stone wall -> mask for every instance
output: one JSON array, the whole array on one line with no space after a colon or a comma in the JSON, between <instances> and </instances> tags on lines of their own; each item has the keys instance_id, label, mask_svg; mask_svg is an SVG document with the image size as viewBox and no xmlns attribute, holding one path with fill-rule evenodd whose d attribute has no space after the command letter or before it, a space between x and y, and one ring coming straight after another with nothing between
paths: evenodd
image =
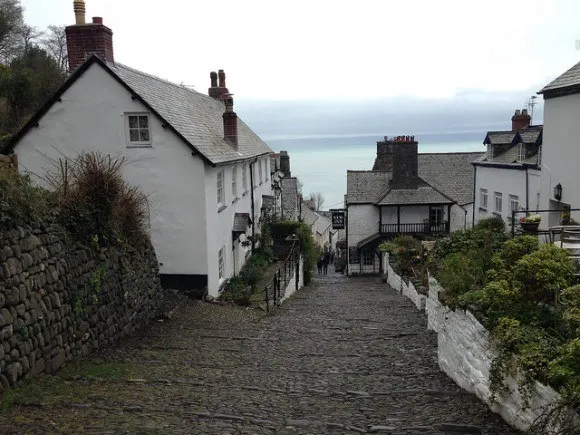
<instances>
[{"instance_id":1,"label":"stone wall","mask_svg":"<svg viewBox=\"0 0 580 435\"><path fill-rule=\"evenodd\" d=\"M411 281L407 282L393 270L389 262L389 253L384 253L382 257L383 265L383 269L386 273L388 283L391 287L411 300L419 310L424 310L426 303L426 296L418 292Z\"/></svg>"},{"instance_id":2,"label":"stone wall","mask_svg":"<svg viewBox=\"0 0 580 435\"><path fill-rule=\"evenodd\" d=\"M0 233L0 391L13 385L19 380L25 380L44 372L51 372L59 368L65 361L87 355L92 351L111 344L123 336L144 326L156 316L162 296L158 275L158 265L154 250L150 245L136 252L128 248L121 251L115 248L88 247L72 241L70 235L56 224L42 223L32 227L26 226Z\"/></svg>"},{"instance_id":3,"label":"stone wall","mask_svg":"<svg viewBox=\"0 0 580 435\"><path fill-rule=\"evenodd\" d=\"M388 261L383 260L388 275L387 280L390 286L411 299L418 309L425 309L429 329L436 332L438 341L438 362L441 369L463 389L474 394L490 407L492 411L499 414L508 423L519 430L527 430L545 408L556 403L559 398L558 392L536 381L528 407L524 406L524 401L518 390L518 381L512 377L507 380L509 391L494 401L491 400L490 382L489 375L493 356L489 333L469 311L452 310L439 302L439 292L443 290L439 283L430 276L428 298L418 293L388 266Z\"/></svg>"}]
</instances>

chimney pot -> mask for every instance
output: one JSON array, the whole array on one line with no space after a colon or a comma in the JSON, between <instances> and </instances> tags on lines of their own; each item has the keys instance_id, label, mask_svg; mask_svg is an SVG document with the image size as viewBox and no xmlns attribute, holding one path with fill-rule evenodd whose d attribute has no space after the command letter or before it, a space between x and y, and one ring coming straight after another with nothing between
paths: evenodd
<instances>
[{"instance_id":1,"label":"chimney pot","mask_svg":"<svg viewBox=\"0 0 580 435\"><path fill-rule=\"evenodd\" d=\"M213 70L210 74L211 87L217 87L217 73L214 71Z\"/></svg>"},{"instance_id":2,"label":"chimney pot","mask_svg":"<svg viewBox=\"0 0 580 435\"><path fill-rule=\"evenodd\" d=\"M520 111L521 110L517 109L515 111L515 116L520 115Z\"/></svg>"},{"instance_id":3,"label":"chimney pot","mask_svg":"<svg viewBox=\"0 0 580 435\"><path fill-rule=\"evenodd\" d=\"M220 88L224 88L226 87L225 78L225 71L220 69L218 73L219 81L219 86Z\"/></svg>"},{"instance_id":4,"label":"chimney pot","mask_svg":"<svg viewBox=\"0 0 580 435\"><path fill-rule=\"evenodd\" d=\"M103 18L101 17L93 17L92 20L93 24L103 24Z\"/></svg>"},{"instance_id":5,"label":"chimney pot","mask_svg":"<svg viewBox=\"0 0 580 435\"><path fill-rule=\"evenodd\" d=\"M526 109L522 109L521 114L524 115L528 115L528 110Z\"/></svg>"},{"instance_id":6,"label":"chimney pot","mask_svg":"<svg viewBox=\"0 0 580 435\"><path fill-rule=\"evenodd\" d=\"M233 98L232 94L223 94L223 98L225 105L225 113L223 113L223 117L224 139L230 143L237 151L238 147L238 137L237 114L233 110Z\"/></svg>"},{"instance_id":7,"label":"chimney pot","mask_svg":"<svg viewBox=\"0 0 580 435\"><path fill-rule=\"evenodd\" d=\"M86 12L84 0L74 0L73 3L73 7L75 15L75 21L77 25L80 25L85 24L85 10Z\"/></svg>"}]
</instances>

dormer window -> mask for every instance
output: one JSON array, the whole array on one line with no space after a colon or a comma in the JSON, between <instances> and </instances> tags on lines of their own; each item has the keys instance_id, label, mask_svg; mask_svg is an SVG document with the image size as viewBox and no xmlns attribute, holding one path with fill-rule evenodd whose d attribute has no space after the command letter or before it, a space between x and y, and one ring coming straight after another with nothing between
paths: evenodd
<instances>
[{"instance_id":1,"label":"dormer window","mask_svg":"<svg viewBox=\"0 0 580 435\"><path fill-rule=\"evenodd\" d=\"M487 147L487 155L486 157L488 161L493 159L493 146L492 144L488 144Z\"/></svg>"},{"instance_id":2,"label":"dormer window","mask_svg":"<svg viewBox=\"0 0 580 435\"><path fill-rule=\"evenodd\" d=\"M518 162L522 162L526 160L526 148L524 143L520 143L518 146L518 156L517 160Z\"/></svg>"}]
</instances>

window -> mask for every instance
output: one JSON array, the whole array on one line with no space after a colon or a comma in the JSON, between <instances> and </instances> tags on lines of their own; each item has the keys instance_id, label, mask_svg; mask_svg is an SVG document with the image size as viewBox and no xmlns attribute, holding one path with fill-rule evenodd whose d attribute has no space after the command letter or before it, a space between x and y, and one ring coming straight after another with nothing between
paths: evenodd
<instances>
[{"instance_id":1,"label":"window","mask_svg":"<svg viewBox=\"0 0 580 435\"><path fill-rule=\"evenodd\" d=\"M217 199L218 207L224 206L225 201L224 200L224 174L223 170L222 170L218 172L217 177Z\"/></svg>"},{"instance_id":2,"label":"window","mask_svg":"<svg viewBox=\"0 0 580 435\"><path fill-rule=\"evenodd\" d=\"M501 213L502 211L502 206L503 200L502 193L496 192L494 192L495 205L494 212Z\"/></svg>"},{"instance_id":3,"label":"window","mask_svg":"<svg viewBox=\"0 0 580 435\"><path fill-rule=\"evenodd\" d=\"M260 185L263 181L263 174L262 161L260 160L258 160L258 164L259 180Z\"/></svg>"},{"instance_id":4,"label":"window","mask_svg":"<svg viewBox=\"0 0 580 435\"><path fill-rule=\"evenodd\" d=\"M524 143L520 143L518 147L518 161L521 162L525 161L526 157L526 152L525 145Z\"/></svg>"},{"instance_id":5,"label":"window","mask_svg":"<svg viewBox=\"0 0 580 435\"><path fill-rule=\"evenodd\" d=\"M512 195L509 196L510 206L510 212L519 210L519 200L518 196Z\"/></svg>"},{"instance_id":6,"label":"window","mask_svg":"<svg viewBox=\"0 0 580 435\"><path fill-rule=\"evenodd\" d=\"M374 253L371 251L364 251L363 254L363 265L366 266L372 266L374 263Z\"/></svg>"},{"instance_id":7,"label":"window","mask_svg":"<svg viewBox=\"0 0 580 435\"><path fill-rule=\"evenodd\" d=\"M488 193L487 189L480 189L480 208L486 210L487 210L488 206Z\"/></svg>"},{"instance_id":8,"label":"window","mask_svg":"<svg viewBox=\"0 0 580 435\"><path fill-rule=\"evenodd\" d=\"M439 225L443 223L443 215L444 213L443 206L431 206L429 210L429 221L430 225Z\"/></svg>"},{"instance_id":9,"label":"window","mask_svg":"<svg viewBox=\"0 0 580 435\"><path fill-rule=\"evenodd\" d=\"M489 160L493 159L493 146L492 144L488 144L487 147L487 160Z\"/></svg>"},{"instance_id":10,"label":"window","mask_svg":"<svg viewBox=\"0 0 580 435\"><path fill-rule=\"evenodd\" d=\"M244 163L242 166L242 183L243 193L246 193L248 189L247 186L247 167Z\"/></svg>"},{"instance_id":11,"label":"window","mask_svg":"<svg viewBox=\"0 0 580 435\"><path fill-rule=\"evenodd\" d=\"M149 114L126 114L127 140L127 144L135 146L151 145Z\"/></svg>"},{"instance_id":12,"label":"window","mask_svg":"<svg viewBox=\"0 0 580 435\"><path fill-rule=\"evenodd\" d=\"M225 274L225 248L223 245L222 247L218 252L218 276L220 280L224 278Z\"/></svg>"},{"instance_id":13,"label":"window","mask_svg":"<svg viewBox=\"0 0 580 435\"><path fill-rule=\"evenodd\" d=\"M235 165L232 170L232 194L234 198L237 198L237 168Z\"/></svg>"}]
</instances>

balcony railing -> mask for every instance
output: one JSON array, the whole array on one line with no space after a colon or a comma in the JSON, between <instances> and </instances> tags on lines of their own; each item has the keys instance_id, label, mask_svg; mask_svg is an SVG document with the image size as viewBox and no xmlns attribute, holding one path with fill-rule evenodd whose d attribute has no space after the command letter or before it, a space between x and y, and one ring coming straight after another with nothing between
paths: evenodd
<instances>
[{"instance_id":1,"label":"balcony railing","mask_svg":"<svg viewBox=\"0 0 580 435\"><path fill-rule=\"evenodd\" d=\"M449 225L446 221L441 223L416 223L394 224L384 224L380 225L380 234L424 234L428 235L449 234Z\"/></svg>"}]
</instances>

